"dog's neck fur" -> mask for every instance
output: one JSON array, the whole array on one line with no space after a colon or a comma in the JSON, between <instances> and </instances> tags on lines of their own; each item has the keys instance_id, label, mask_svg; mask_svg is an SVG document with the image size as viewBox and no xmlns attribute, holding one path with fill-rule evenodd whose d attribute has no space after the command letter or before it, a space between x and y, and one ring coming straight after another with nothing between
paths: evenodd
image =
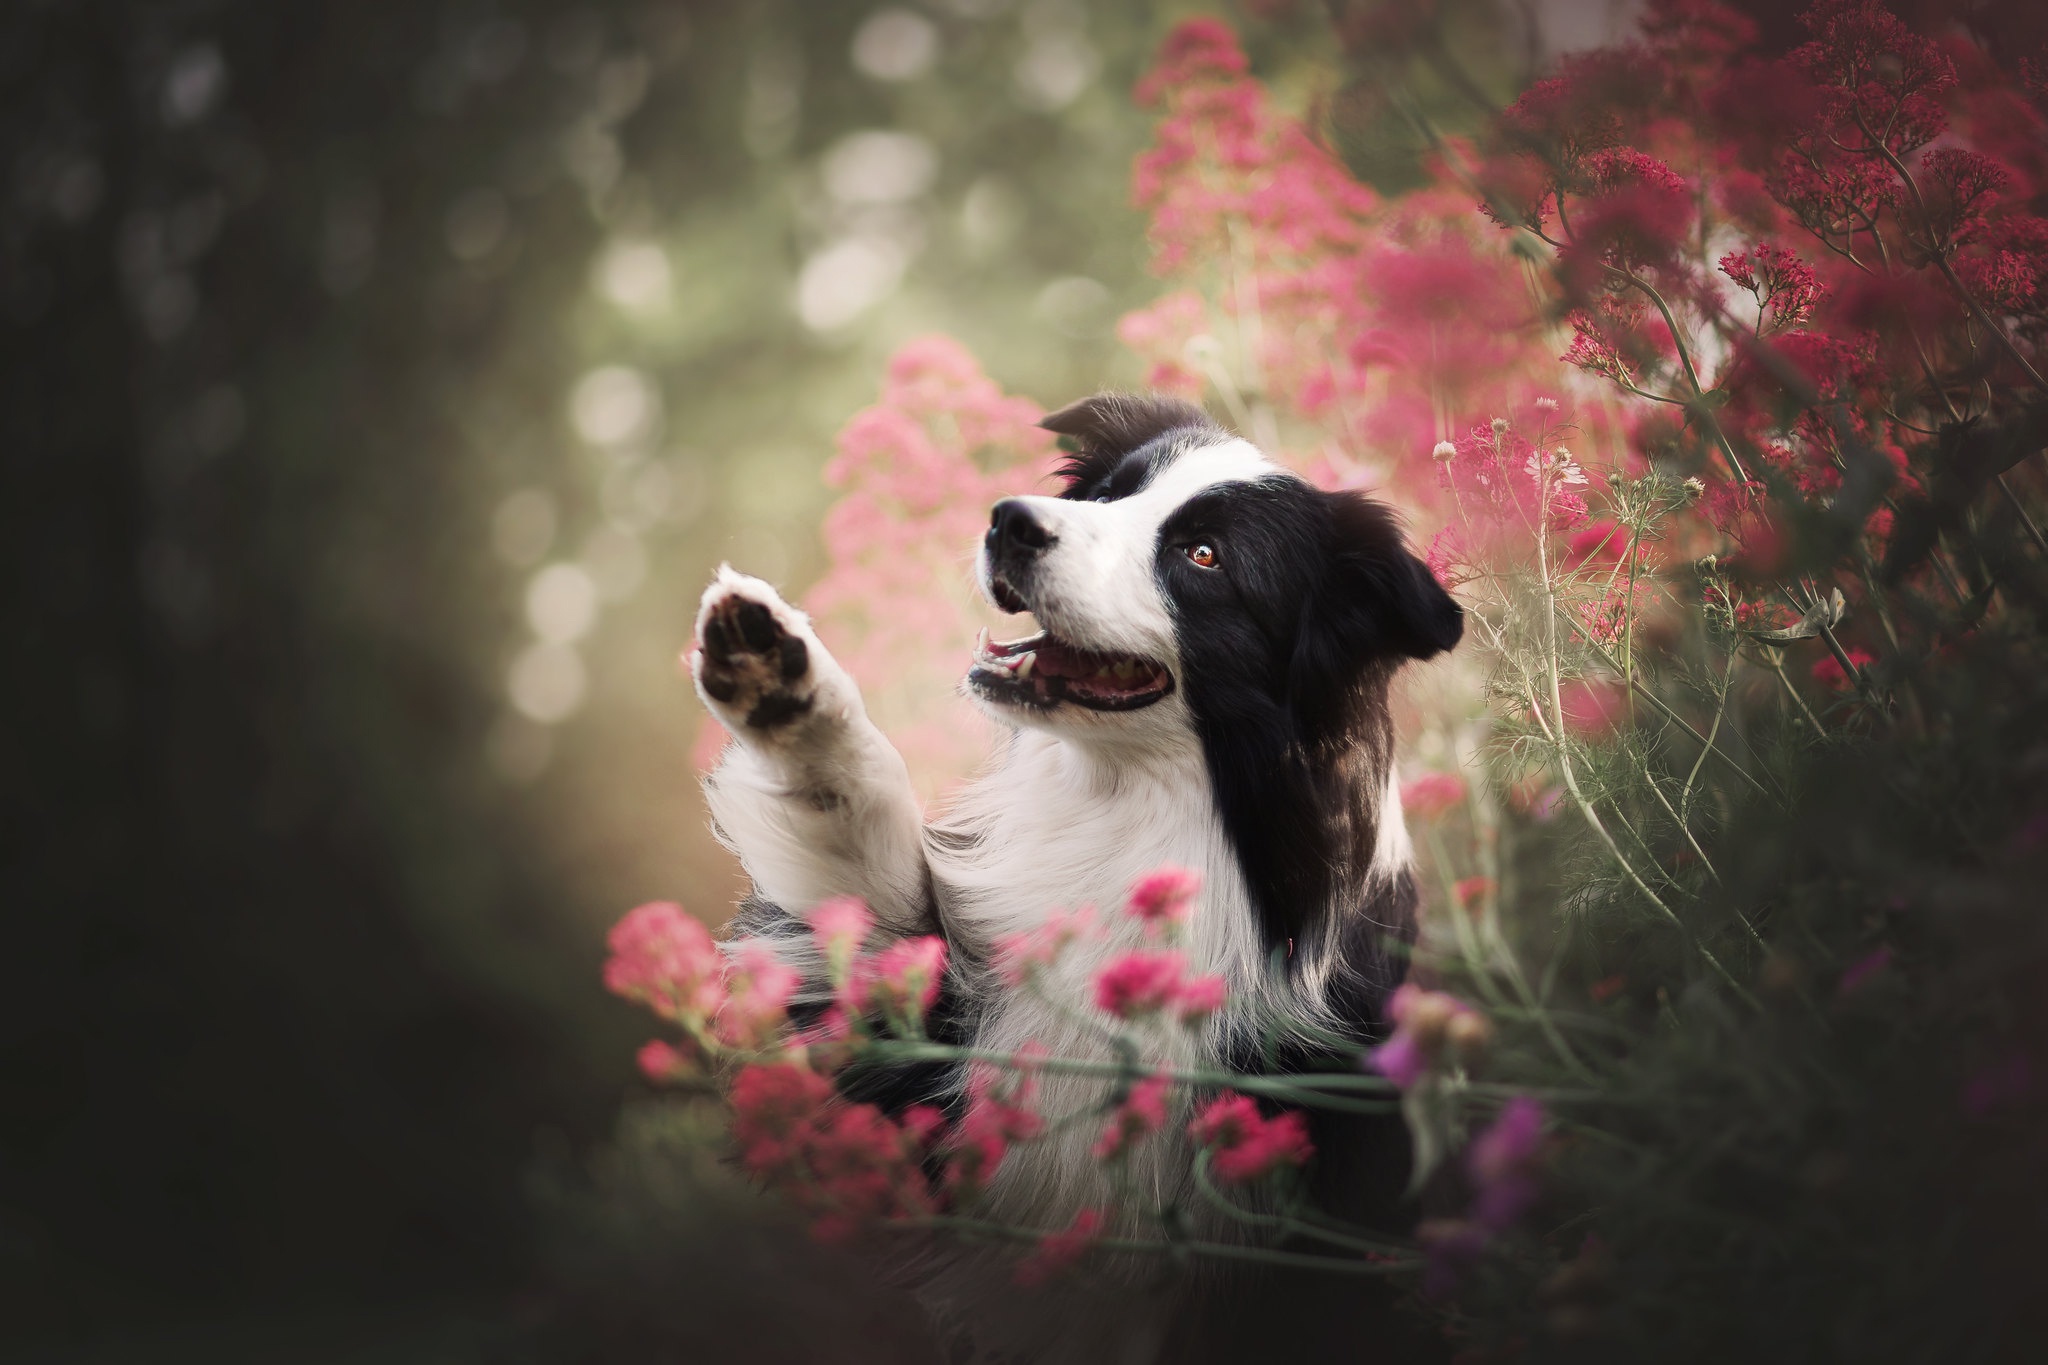
<instances>
[{"instance_id":1,"label":"dog's neck fur","mask_svg":"<svg viewBox=\"0 0 2048 1365\"><path fill-rule=\"evenodd\" d=\"M1254 1018L1331 1029L1346 1025L1335 996L1348 987L1377 995L1378 982L1344 981L1339 949L1347 927L1365 920L1399 933L1398 914L1375 915L1375 903L1408 873L1412 856L1393 773L1390 734L1361 735L1351 745L1302 756L1287 772L1263 774L1239 818L1256 821L1297 820L1307 827L1290 846L1315 861L1309 876L1290 875L1282 884L1255 880L1266 870L1244 856L1252 831L1234 827L1229 802L1218 800L1215 750L1204 744L1110 751L1029 730L1013 733L994 767L960 794L946 818L928 828L927 848L940 924L962 953L985 961L999 939L1037 927L1053 910L1095 906L1105 933L1092 951L1076 946L1074 967L1081 984L1107 957L1141 942L1141 929L1118 915L1131 884L1162 863L1184 866L1202 874L1203 891L1185 941L1191 971L1224 975L1235 1005L1216 1029L1248 1028ZM1269 908L1278 895L1313 896L1295 912L1302 934L1273 938ZM1341 827L1326 828L1334 810Z\"/></svg>"}]
</instances>

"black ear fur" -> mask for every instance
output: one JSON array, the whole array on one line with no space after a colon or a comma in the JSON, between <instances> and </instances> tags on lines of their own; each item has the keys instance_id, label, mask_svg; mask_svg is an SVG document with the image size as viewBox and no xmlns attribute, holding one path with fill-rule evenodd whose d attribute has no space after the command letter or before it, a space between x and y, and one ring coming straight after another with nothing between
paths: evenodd
<instances>
[{"instance_id":1,"label":"black ear fur","mask_svg":"<svg viewBox=\"0 0 2048 1365\"><path fill-rule=\"evenodd\" d=\"M1394 514L1383 505L1355 492L1329 494L1336 556L1331 583L1337 601L1325 603L1349 628L1342 631L1356 648L1421 660L1452 649L1462 638L1463 611L1425 564L1408 549Z\"/></svg>"},{"instance_id":2,"label":"black ear fur","mask_svg":"<svg viewBox=\"0 0 2048 1365\"><path fill-rule=\"evenodd\" d=\"M1184 401L1157 395L1102 393L1083 399L1043 418L1038 425L1065 438L1061 444L1069 453L1058 472L1071 488L1093 482L1108 473L1124 455L1171 431L1186 429L1217 430L1217 426L1200 407Z\"/></svg>"}]
</instances>

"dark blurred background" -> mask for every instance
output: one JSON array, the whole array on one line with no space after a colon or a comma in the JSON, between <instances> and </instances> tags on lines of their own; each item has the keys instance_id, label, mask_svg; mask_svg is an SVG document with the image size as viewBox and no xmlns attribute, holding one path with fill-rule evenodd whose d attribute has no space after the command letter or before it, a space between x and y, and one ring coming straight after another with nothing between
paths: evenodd
<instances>
[{"instance_id":1,"label":"dark blurred background","mask_svg":"<svg viewBox=\"0 0 2048 1365\"><path fill-rule=\"evenodd\" d=\"M637 901L674 897L716 923L738 883L705 831L689 757L699 713L674 669L704 577L722 557L797 589L818 569L819 472L838 424L873 396L888 352L930 330L959 336L1006 386L1050 404L1139 377L1115 348L1115 317L1152 296L1127 171L1149 128L1127 91L1180 7L1017 0L541 3L537 0L15 0L0 12L0 460L5 476L4 949L0 949L0 1339L17 1360L894 1359L924 1358L922 1329L846 1262L802 1246L690 1140L705 1114L647 1099L630 1066L648 1022L598 989L603 928ZM1312 23L1259 27L1288 4L1240 13L1262 72L1296 108L1342 83ZM1631 7L1555 3L1550 46L1598 41ZM1413 157L1361 125L1346 151L1390 187ZM1546 51L1529 26L1507 26L1501 72Z\"/></svg>"},{"instance_id":2,"label":"dark blurred background","mask_svg":"<svg viewBox=\"0 0 2048 1365\"><path fill-rule=\"evenodd\" d=\"M720 1340L710 1317L799 1295L749 1277L852 1273L786 1246L716 1171L658 1155L689 1117L620 1109L647 1021L598 989L603 928L628 906L661 895L722 919L736 881L704 830L688 754L698 714L674 667L702 581L721 557L798 588L815 571L820 468L838 424L872 396L893 346L929 330L960 335L1009 385L1054 401L1115 378L1113 319L1148 293L1125 177L1147 126L1125 92L1172 13L1093 14L1076 3L658 3L15 2L0 17L0 423L6 556L4 1067L0 1067L0 1334L41 1359L598 1358Z\"/></svg>"}]
</instances>

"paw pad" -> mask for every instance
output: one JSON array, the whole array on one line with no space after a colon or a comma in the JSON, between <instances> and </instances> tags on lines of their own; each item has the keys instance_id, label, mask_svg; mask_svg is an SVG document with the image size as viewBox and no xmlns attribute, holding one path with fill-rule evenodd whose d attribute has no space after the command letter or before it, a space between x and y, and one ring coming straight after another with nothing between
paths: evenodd
<instances>
[{"instance_id":1,"label":"paw pad","mask_svg":"<svg viewBox=\"0 0 2048 1365\"><path fill-rule=\"evenodd\" d=\"M786 630L768 605L733 591L709 607L702 622L699 681L708 697L743 713L746 726L757 729L776 729L810 712L814 701L809 689L800 686L810 669L809 650L804 640Z\"/></svg>"}]
</instances>

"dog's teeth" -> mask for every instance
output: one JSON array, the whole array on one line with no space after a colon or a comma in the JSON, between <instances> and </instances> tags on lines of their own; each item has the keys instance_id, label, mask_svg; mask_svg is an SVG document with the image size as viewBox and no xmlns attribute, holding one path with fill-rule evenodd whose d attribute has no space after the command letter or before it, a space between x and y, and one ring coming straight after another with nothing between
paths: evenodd
<instances>
[{"instance_id":1,"label":"dog's teeth","mask_svg":"<svg viewBox=\"0 0 2048 1365\"><path fill-rule=\"evenodd\" d=\"M978 631L975 647L976 656L988 656L991 637L989 631L986 627L982 627Z\"/></svg>"},{"instance_id":2,"label":"dog's teeth","mask_svg":"<svg viewBox=\"0 0 2048 1365\"><path fill-rule=\"evenodd\" d=\"M1020 680L1028 680L1031 676L1035 666L1036 658L1035 651L1021 655L1014 664L1014 676Z\"/></svg>"}]
</instances>

